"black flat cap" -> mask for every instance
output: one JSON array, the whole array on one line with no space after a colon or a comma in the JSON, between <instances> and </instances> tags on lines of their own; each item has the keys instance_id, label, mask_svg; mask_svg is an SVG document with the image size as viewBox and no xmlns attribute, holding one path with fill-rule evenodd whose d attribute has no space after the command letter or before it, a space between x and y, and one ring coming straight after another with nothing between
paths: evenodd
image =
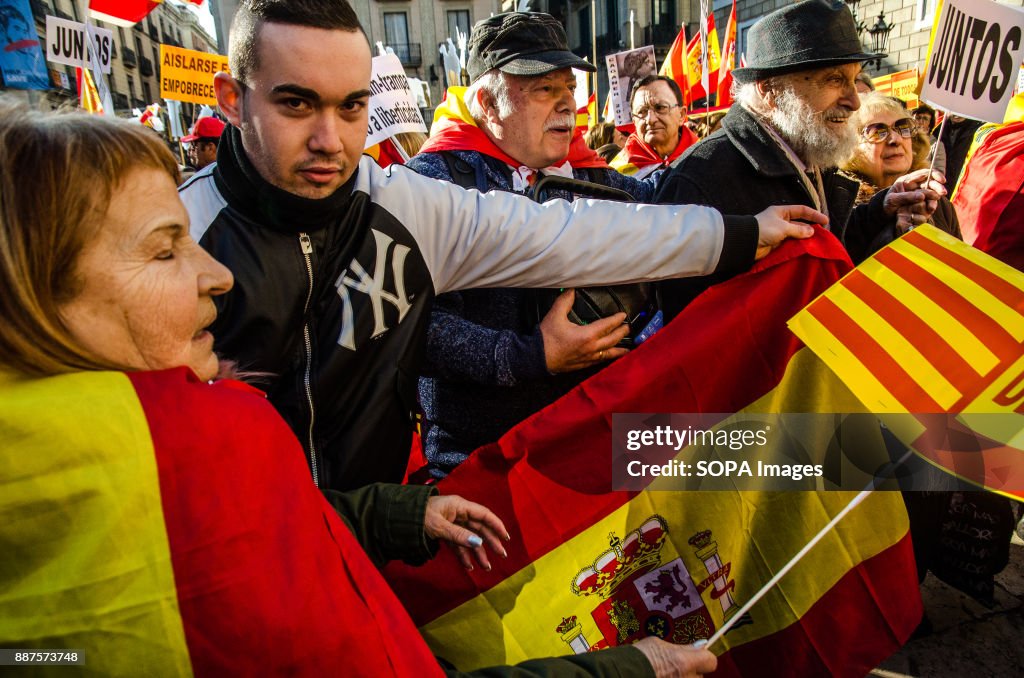
<instances>
[{"instance_id":1,"label":"black flat cap","mask_svg":"<svg viewBox=\"0 0 1024 678\"><path fill-rule=\"evenodd\" d=\"M468 44L467 71L471 81L475 81L486 72L496 68L511 75L538 76L556 70L569 67L595 73L596 67L570 51L563 25L549 14L537 12L513 12L496 15L480 21L473 27Z\"/></svg>"}]
</instances>

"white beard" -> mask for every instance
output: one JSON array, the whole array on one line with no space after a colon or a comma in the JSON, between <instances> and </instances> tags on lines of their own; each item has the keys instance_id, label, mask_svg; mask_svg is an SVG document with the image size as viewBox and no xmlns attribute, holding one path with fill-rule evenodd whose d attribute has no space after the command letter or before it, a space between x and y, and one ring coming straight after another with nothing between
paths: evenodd
<instances>
[{"instance_id":1,"label":"white beard","mask_svg":"<svg viewBox=\"0 0 1024 678\"><path fill-rule=\"evenodd\" d=\"M840 108L817 112L793 91L787 87L776 95L776 105L768 111L767 117L774 128L809 167L827 168L840 166L852 156L858 144L857 132L848 123L839 130L833 129L826 120L830 118L849 117L852 112Z\"/></svg>"}]
</instances>

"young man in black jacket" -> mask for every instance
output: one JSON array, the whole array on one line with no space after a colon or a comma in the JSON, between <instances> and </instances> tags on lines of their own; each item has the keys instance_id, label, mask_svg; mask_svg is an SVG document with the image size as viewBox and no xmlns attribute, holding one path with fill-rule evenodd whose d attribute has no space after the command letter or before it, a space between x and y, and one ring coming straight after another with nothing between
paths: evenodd
<instances>
[{"instance_id":1,"label":"young man in black jacket","mask_svg":"<svg viewBox=\"0 0 1024 678\"><path fill-rule=\"evenodd\" d=\"M213 331L218 352L237 361L242 369L265 373L268 396L304 444L317 486L342 490L402 478L408 456L424 340L433 296L443 291L486 286L551 287L598 284L741 270L789 235L808 236L810 229L789 219L823 220L814 210L779 208L756 217L724 217L716 210L696 206L660 207L598 202L578 210L560 201L545 206L505 193L478 194L398 168L383 171L361 155L367 131L371 59L367 40L352 9L342 0L255 0L241 3L233 25L229 60L233 74L219 73L214 81L220 107L230 123L220 143L217 163L198 173L180 189L196 240L233 271L236 282L232 293L224 296Z\"/></svg>"}]
</instances>

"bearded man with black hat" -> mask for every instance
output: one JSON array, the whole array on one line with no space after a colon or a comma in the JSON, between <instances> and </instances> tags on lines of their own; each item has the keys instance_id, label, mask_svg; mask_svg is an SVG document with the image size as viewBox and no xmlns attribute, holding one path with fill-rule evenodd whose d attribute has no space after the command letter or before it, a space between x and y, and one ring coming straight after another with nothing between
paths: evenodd
<instances>
[{"instance_id":1,"label":"bearded man with black hat","mask_svg":"<svg viewBox=\"0 0 1024 678\"><path fill-rule=\"evenodd\" d=\"M564 28L552 15L538 12L512 12L486 18L475 25L469 37L467 70L471 80L469 88L453 87L435 115L431 138L406 166L421 174L482 191L527 192L541 176L554 175L586 180L626 191L639 201L650 202L656 185L619 174L591 149L576 130L575 70L594 72L595 67L569 50ZM537 312L538 298L533 290L501 288L452 292L437 296L432 312L427 345L428 375L420 379L419 394L427 421L423 443L431 475L442 478L474 450L497 439L518 422L557 399L601 365L626 353L618 344L628 331L621 314L581 326L566 319L575 294L567 290L550 308ZM573 201L573 193L555 190L553 196Z\"/></svg>"},{"instance_id":2,"label":"bearded man with black hat","mask_svg":"<svg viewBox=\"0 0 1024 678\"><path fill-rule=\"evenodd\" d=\"M927 181L928 169L900 178L889 190L879 192L868 204L854 207L859 184L837 173L837 166L853 154L860 133L846 122L860 104L855 84L863 61L885 56L863 52L851 13L841 1L807 0L778 10L760 19L748 32L748 64L733 71L735 100L719 131L687 150L663 176L655 202L704 204L732 211L756 211L778 203L803 203L830 215L829 229L843 242L855 263L866 257L867 246L883 228L907 228L927 222L945 188L938 180ZM713 276L709 278L670 281L662 285L662 302L670 318L705 288L722 278Z\"/></svg>"}]
</instances>

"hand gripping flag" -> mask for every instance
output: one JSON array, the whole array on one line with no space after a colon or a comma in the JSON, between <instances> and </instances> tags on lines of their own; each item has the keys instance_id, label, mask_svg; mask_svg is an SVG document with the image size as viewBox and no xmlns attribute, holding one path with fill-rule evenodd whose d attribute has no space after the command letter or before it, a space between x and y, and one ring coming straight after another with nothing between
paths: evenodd
<instances>
[{"instance_id":1,"label":"hand gripping flag","mask_svg":"<svg viewBox=\"0 0 1024 678\"><path fill-rule=\"evenodd\" d=\"M852 492L611 492L612 412L846 412L859 407L851 393L785 327L786 320L851 268L845 252L833 236L821 231L808 241L789 241L747 273L708 290L661 332L467 460L438 489L483 501L504 520L512 535L508 559L498 559L493 570L466 572L447 551L422 569L391 565L385 573L434 652L463 669L626 644L652 634L683 645L711 635L854 496ZM897 493L874 493L831 532L722 640L718 676L863 676L906 641L920 619L921 606L905 510Z\"/></svg>"},{"instance_id":2,"label":"hand gripping flag","mask_svg":"<svg viewBox=\"0 0 1024 678\"><path fill-rule=\"evenodd\" d=\"M881 413L912 413L914 417L891 418L890 428L902 441L930 461L960 477L1016 499L1024 497L1024 274L928 225L913 230L872 256L792 320L793 331L832 368L870 410Z\"/></svg>"},{"instance_id":3,"label":"hand gripping flag","mask_svg":"<svg viewBox=\"0 0 1024 678\"><path fill-rule=\"evenodd\" d=\"M329 669L346 676L437 675L441 673L407 615L344 524L313 485L298 441L265 399L240 384L205 384L185 368L159 372L82 372L35 380L0 372L0 612L0 647L82 649L88 673L105 676L321 675ZM37 675L66 675L68 666L34 667Z\"/></svg>"}]
</instances>

